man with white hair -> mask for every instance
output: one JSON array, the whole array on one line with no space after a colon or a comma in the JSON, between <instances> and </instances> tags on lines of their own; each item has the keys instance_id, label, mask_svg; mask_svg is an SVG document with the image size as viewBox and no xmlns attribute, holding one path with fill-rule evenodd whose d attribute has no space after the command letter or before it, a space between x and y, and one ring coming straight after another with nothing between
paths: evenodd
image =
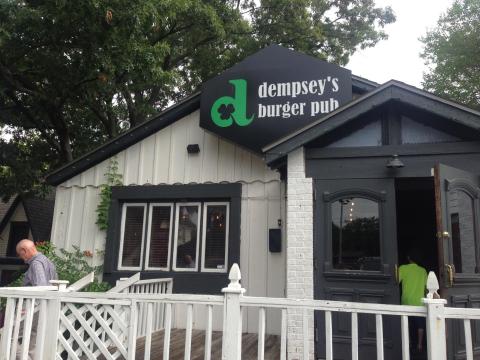
<instances>
[{"instance_id":1,"label":"man with white hair","mask_svg":"<svg viewBox=\"0 0 480 360\"><path fill-rule=\"evenodd\" d=\"M50 286L50 280L57 280L58 278L54 264L43 254L38 251L33 241L27 239L23 239L17 244L16 249L17 255L29 266L24 278L23 286ZM38 325L38 312L36 312L33 317L28 354L28 359L30 360L34 358L36 338ZM16 359L20 359L23 346L19 345L17 350ZM23 335L23 330L19 333Z\"/></svg>"},{"instance_id":2,"label":"man with white hair","mask_svg":"<svg viewBox=\"0 0 480 360\"><path fill-rule=\"evenodd\" d=\"M58 278L54 264L44 255L37 251L34 242L28 239L23 239L17 244L16 249L18 255L29 267L25 275L23 283L24 286L50 286L49 280L57 280Z\"/></svg>"}]
</instances>

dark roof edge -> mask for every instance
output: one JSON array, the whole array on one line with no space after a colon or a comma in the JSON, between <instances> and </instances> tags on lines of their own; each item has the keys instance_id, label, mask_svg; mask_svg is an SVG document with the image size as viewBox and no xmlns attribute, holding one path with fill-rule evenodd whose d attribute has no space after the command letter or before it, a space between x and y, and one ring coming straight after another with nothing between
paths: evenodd
<instances>
[{"instance_id":1,"label":"dark roof edge","mask_svg":"<svg viewBox=\"0 0 480 360\"><path fill-rule=\"evenodd\" d=\"M369 92L375 89L381 85L375 82L361 77L356 75L352 74L352 88L358 92L362 94Z\"/></svg>"},{"instance_id":2,"label":"dark roof edge","mask_svg":"<svg viewBox=\"0 0 480 360\"><path fill-rule=\"evenodd\" d=\"M200 91L190 96L173 105L151 119L131 129L101 146L56 170L47 175L46 180L48 184L56 186L63 182L120 152L125 149L173 123L183 117L191 113L200 107Z\"/></svg>"},{"instance_id":3,"label":"dark roof edge","mask_svg":"<svg viewBox=\"0 0 480 360\"><path fill-rule=\"evenodd\" d=\"M12 203L10 207L5 214L5 215L0 223L0 233L3 231L5 227L8 223L15 210L19 203L21 199L22 198L18 195L13 195L15 196L15 200ZM7 241L9 240L7 239L6 239Z\"/></svg>"},{"instance_id":4,"label":"dark roof edge","mask_svg":"<svg viewBox=\"0 0 480 360\"><path fill-rule=\"evenodd\" d=\"M391 87L396 87L427 99L435 101L474 116L480 117L480 112L463 105L437 96L433 94L396 80L390 80L373 91L358 98L342 107L296 131L266 146L262 150L262 152L267 153L267 163L270 164L280 157L287 156L285 154L302 145L295 146L290 149L284 149L275 156L271 157L268 156L269 153L276 152L277 147L283 147L292 140L320 124L353 107L360 103L362 103L373 97L377 94Z\"/></svg>"}]
</instances>

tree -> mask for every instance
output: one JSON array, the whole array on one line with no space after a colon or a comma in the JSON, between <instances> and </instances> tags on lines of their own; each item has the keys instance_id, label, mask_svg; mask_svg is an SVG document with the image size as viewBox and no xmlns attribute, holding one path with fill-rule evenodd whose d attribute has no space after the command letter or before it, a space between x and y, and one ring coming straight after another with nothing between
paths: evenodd
<instances>
[{"instance_id":1,"label":"tree","mask_svg":"<svg viewBox=\"0 0 480 360\"><path fill-rule=\"evenodd\" d=\"M382 28L395 20L390 8L376 8L373 0L146 0L90 0L80 1L58 0L3 0L0 4L0 126L13 137L13 141L0 143L0 153L24 153L24 165L15 167L14 159L4 155L0 157L0 190L3 194L30 189L38 184L39 175L68 162L119 133L126 126L135 126L171 103L197 90L203 81L215 75L268 44L276 43L344 65L357 47L367 47L386 37ZM26 179L17 187L7 188L2 184L15 184L15 178ZM37 149L41 149L45 160L38 162Z\"/></svg>"},{"instance_id":2,"label":"tree","mask_svg":"<svg viewBox=\"0 0 480 360\"><path fill-rule=\"evenodd\" d=\"M480 0L457 0L439 20L435 29L429 31L422 41L425 45L422 55L430 69L424 75L423 85L426 90L434 92L438 95L456 100L474 108L480 109Z\"/></svg>"}]
</instances>

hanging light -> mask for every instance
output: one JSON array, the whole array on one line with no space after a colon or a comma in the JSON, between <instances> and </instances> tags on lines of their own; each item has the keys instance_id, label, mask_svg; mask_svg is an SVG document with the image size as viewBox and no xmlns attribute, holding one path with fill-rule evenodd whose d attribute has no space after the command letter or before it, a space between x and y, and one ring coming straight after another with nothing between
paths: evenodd
<instances>
[{"instance_id":1,"label":"hanging light","mask_svg":"<svg viewBox=\"0 0 480 360\"><path fill-rule=\"evenodd\" d=\"M398 154L394 154L389 160L386 165L387 168L396 169L401 168L405 166L404 164L399 158Z\"/></svg>"}]
</instances>

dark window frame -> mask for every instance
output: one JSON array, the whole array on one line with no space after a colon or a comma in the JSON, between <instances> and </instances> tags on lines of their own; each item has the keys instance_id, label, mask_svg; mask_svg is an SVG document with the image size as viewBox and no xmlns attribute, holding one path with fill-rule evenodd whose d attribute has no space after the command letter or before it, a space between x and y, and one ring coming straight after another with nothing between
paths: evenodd
<instances>
[{"instance_id":1,"label":"dark window frame","mask_svg":"<svg viewBox=\"0 0 480 360\"><path fill-rule=\"evenodd\" d=\"M132 275L137 271L118 270L122 208L124 203L133 202L137 203L144 202L148 203L167 202L229 202L229 215L228 256L227 263L229 267L240 261L240 244L241 202L242 184L237 183L233 184L209 184L187 185L123 186L112 187L112 195L109 213L109 223L105 248L104 271L104 279L112 284L120 278ZM170 271L140 270L143 278L149 278L170 277L174 278L174 291L198 292L200 288L203 293L216 293L228 282L228 269L224 272L201 272L199 267L199 272L176 272L170 267ZM197 281L190 280L193 275Z\"/></svg>"},{"instance_id":2,"label":"dark window frame","mask_svg":"<svg viewBox=\"0 0 480 360\"><path fill-rule=\"evenodd\" d=\"M351 198L361 198L376 202L378 204L379 218L379 242L380 248L381 270L352 270L338 269L333 266L333 238L331 226L329 226L325 229L327 238L325 244L325 261L324 265L325 273L338 274L354 273L366 275L385 274L387 270L384 268L385 258L385 251L384 247L385 237L385 225L384 227L385 210L386 192L379 192L367 189L355 188L351 188L332 193L323 193L323 202L325 218L325 224L331 224L332 218L332 214L331 209L332 203L346 197Z\"/></svg>"}]
</instances>

